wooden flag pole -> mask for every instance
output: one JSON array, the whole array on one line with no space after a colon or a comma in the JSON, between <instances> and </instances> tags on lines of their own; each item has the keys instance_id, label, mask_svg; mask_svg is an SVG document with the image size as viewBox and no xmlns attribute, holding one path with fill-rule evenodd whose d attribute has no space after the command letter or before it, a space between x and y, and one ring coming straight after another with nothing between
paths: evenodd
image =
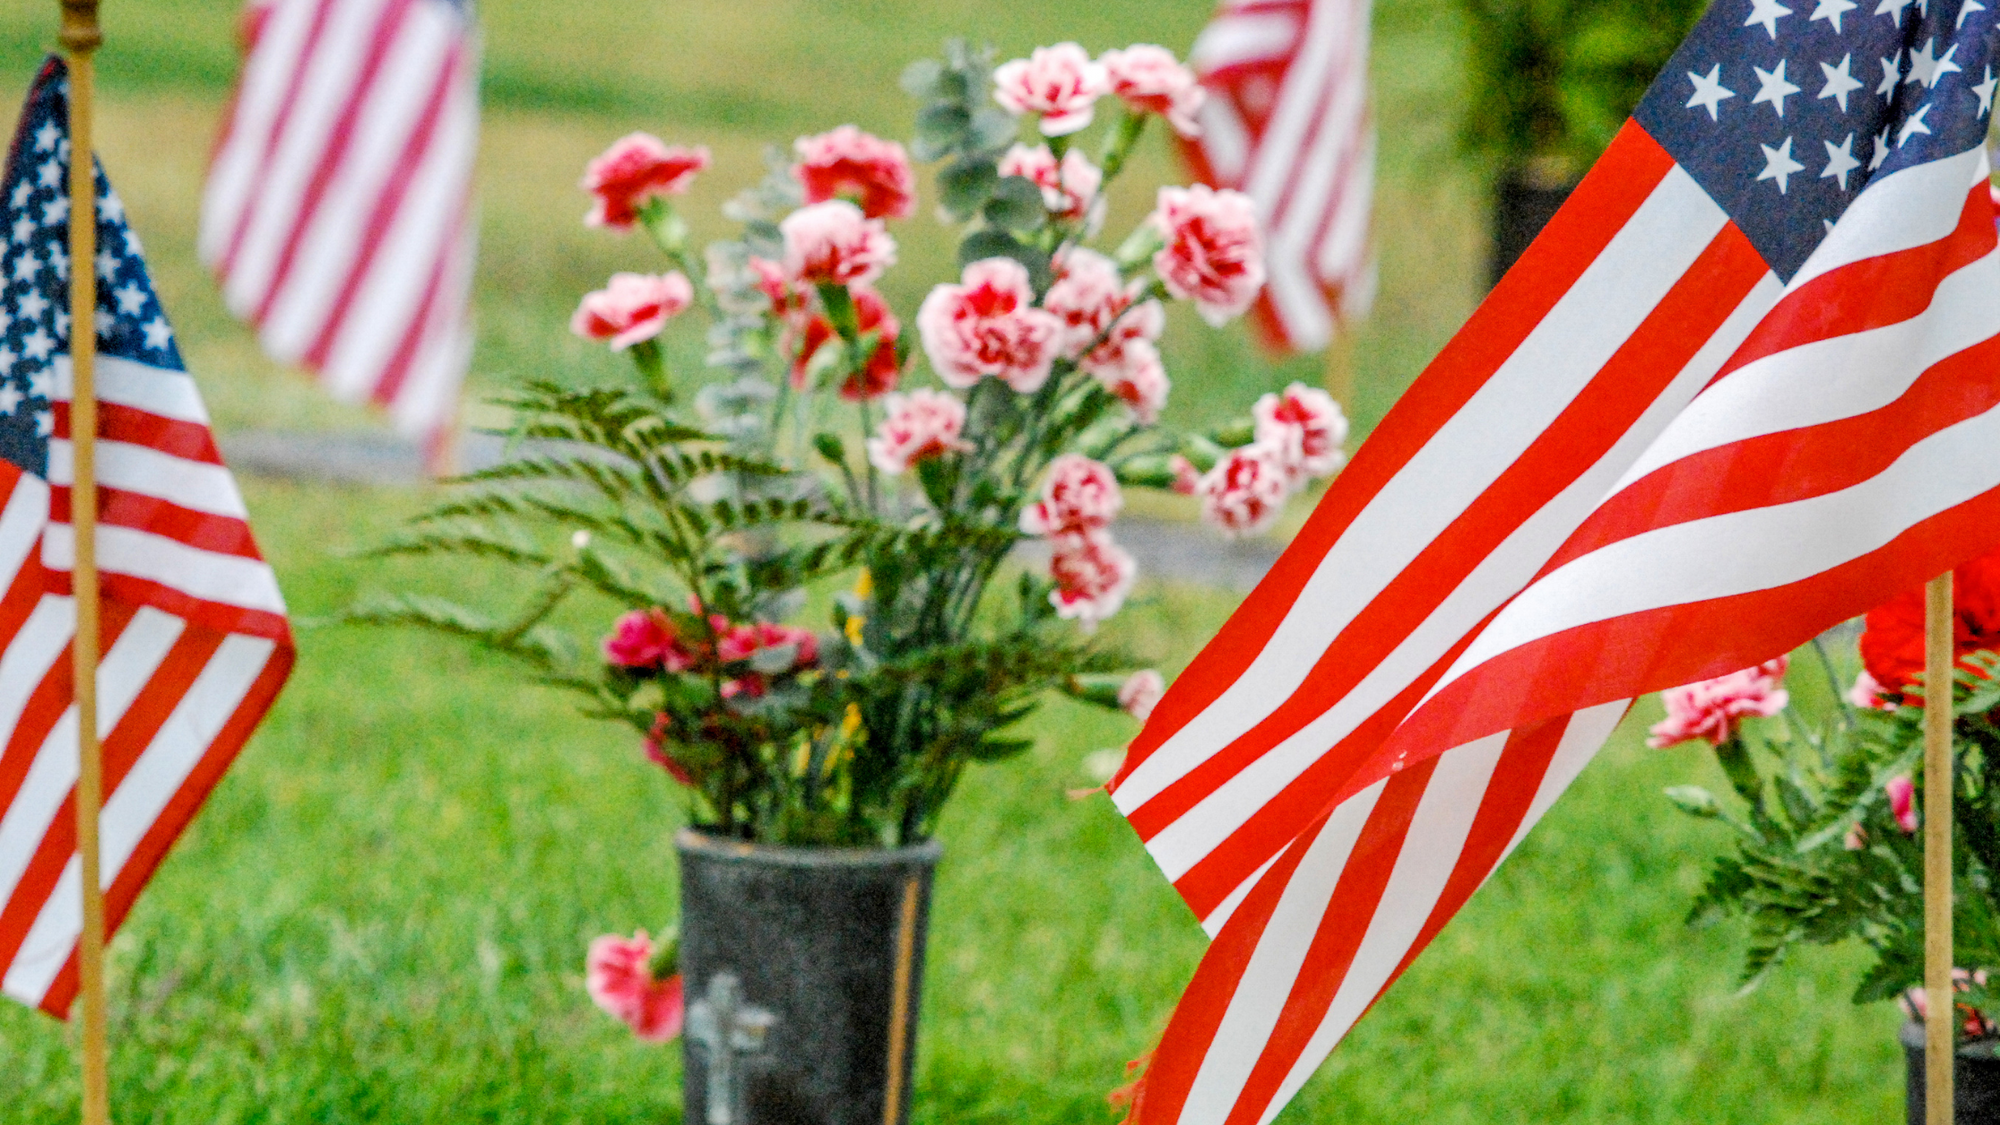
<instances>
[{"instance_id":1,"label":"wooden flag pole","mask_svg":"<svg viewBox=\"0 0 2000 1125\"><path fill-rule=\"evenodd\" d=\"M1926 670L1924 682L1925 785L1922 811L1924 823L1925 985L1926 995L1926 1125L1951 1125L1954 1121L1955 1012L1952 989L1953 953L1952 801L1954 774L1952 750L1954 637L1953 578L1949 571L1926 585Z\"/></svg>"},{"instance_id":2,"label":"wooden flag pole","mask_svg":"<svg viewBox=\"0 0 2000 1125\"><path fill-rule=\"evenodd\" d=\"M97 414L94 386L96 279L96 199L93 156L94 52L102 41L95 0L62 0L61 43L68 55L70 167L69 239L71 326L69 347L73 376L69 416L74 468L70 519L75 539L73 578L76 618L73 658L80 762L74 798L82 907L77 957L81 1029L82 1119L84 1125L108 1125L107 1020L104 975L105 914L99 853L99 817L102 804L102 767L97 725L97 678L100 638L99 580L95 556L97 512L95 461Z\"/></svg>"}]
</instances>

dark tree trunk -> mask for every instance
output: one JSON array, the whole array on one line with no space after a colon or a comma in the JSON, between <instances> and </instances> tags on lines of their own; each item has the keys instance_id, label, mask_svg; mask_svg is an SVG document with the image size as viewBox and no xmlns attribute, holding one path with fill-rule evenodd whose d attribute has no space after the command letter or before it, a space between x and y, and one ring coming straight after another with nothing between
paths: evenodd
<instances>
[{"instance_id":1,"label":"dark tree trunk","mask_svg":"<svg viewBox=\"0 0 2000 1125\"><path fill-rule=\"evenodd\" d=\"M1954 1067L1954 1120L1957 1125L1992 1125L2000 1120L2000 1057L1996 1057L1993 1042L1982 1042L1959 1048ZM1923 1025L1906 1021L1898 1035L1906 1053L1907 1125L1924 1125L1926 1109L1925 1043Z\"/></svg>"},{"instance_id":2,"label":"dark tree trunk","mask_svg":"<svg viewBox=\"0 0 2000 1125\"><path fill-rule=\"evenodd\" d=\"M1501 174L1495 188L1489 286L1494 286L1518 260L1566 200L1576 183L1567 177L1538 174L1527 168L1510 168Z\"/></svg>"}]
</instances>

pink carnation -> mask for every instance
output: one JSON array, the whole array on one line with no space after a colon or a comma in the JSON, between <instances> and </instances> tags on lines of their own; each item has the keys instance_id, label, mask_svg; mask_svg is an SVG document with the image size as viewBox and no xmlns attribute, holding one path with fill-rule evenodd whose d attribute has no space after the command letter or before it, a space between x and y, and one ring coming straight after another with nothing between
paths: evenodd
<instances>
[{"instance_id":1,"label":"pink carnation","mask_svg":"<svg viewBox=\"0 0 2000 1125\"><path fill-rule=\"evenodd\" d=\"M752 256L747 262L757 278L757 288L770 302L770 316L788 324L803 324L808 314L807 308L811 295L810 287L788 277L782 265L764 258Z\"/></svg>"},{"instance_id":2,"label":"pink carnation","mask_svg":"<svg viewBox=\"0 0 2000 1125\"><path fill-rule=\"evenodd\" d=\"M1870 672L1864 670L1859 673L1855 682L1847 694L1847 698L1854 706L1866 709L1889 711L1895 710L1897 705L1885 695L1882 686Z\"/></svg>"},{"instance_id":3,"label":"pink carnation","mask_svg":"<svg viewBox=\"0 0 2000 1125\"><path fill-rule=\"evenodd\" d=\"M919 309L916 322L924 348L934 370L947 385L964 389L988 375L1000 378L1019 393L1033 393L1047 381L1063 335L1063 322L1054 314L1034 306L1034 294L1026 267L1009 257L977 260L964 268L961 284L942 284L934 287Z\"/></svg>"},{"instance_id":4,"label":"pink carnation","mask_svg":"<svg viewBox=\"0 0 2000 1125\"><path fill-rule=\"evenodd\" d=\"M597 198L585 220L588 225L628 232L636 221L639 209L652 197L685 192L697 173L708 167L710 156L706 147L689 148L665 145L660 139L644 132L634 132L613 143L603 154L589 162L580 186Z\"/></svg>"},{"instance_id":5,"label":"pink carnation","mask_svg":"<svg viewBox=\"0 0 2000 1125\"><path fill-rule=\"evenodd\" d=\"M1104 388L1131 410L1135 420L1143 425L1152 425L1156 422L1170 392L1171 384L1155 346L1146 339L1134 339L1122 345L1117 363L1091 365L1090 372Z\"/></svg>"},{"instance_id":6,"label":"pink carnation","mask_svg":"<svg viewBox=\"0 0 2000 1125\"><path fill-rule=\"evenodd\" d=\"M1046 136L1062 136L1077 132L1092 123L1094 101L1109 89L1103 66L1091 60L1082 47L1071 41L1048 47L1036 48L1027 59L1016 59L1003 64L994 70L995 99L1004 109L1017 116L1031 113L1041 115L1040 130Z\"/></svg>"},{"instance_id":7,"label":"pink carnation","mask_svg":"<svg viewBox=\"0 0 2000 1125\"><path fill-rule=\"evenodd\" d=\"M1914 783L1907 775L1895 777L1886 782L1884 788L1890 802L1892 814L1899 828L1906 834L1914 833L1920 825L1914 802Z\"/></svg>"},{"instance_id":8,"label":"pink carnation","mask_svg":"<svg viewBox=\"0 0 2000 1125\"><path fill-rule=\"evenodd\" d=\"M677 271L662 275L646 275L624 272L613 274L606 288L586 294L572 317L571 331L581 338L608 341L613 350L621 350L659 335L668 320L686 309L693 300L692 286L684 275Z\"/></svg>"},{"instance_id":9,"label":"pink carnation","mask_svg":"<svg viewBox=\"0 0 2000 1125\"><path fill-rule=\"evenodd\" d=\"M1195 484L1196 493L1201 499L1202 517L1234 537L1261 533L1275 523L1291 490L1291 477L1281 450L1269 445L1254 444L1231 450Z\"/></svg>"},{"instance_id":10,"label":"pink carnation","mask_svg":"<svg viewBox=\"0 0 2000 1125\"><path fill-rule=\"evenodd\" d=\"M1030 180L1040 188L1046 210L1054 218L1061 221L1094 224L1103 172L1073 148L1065 154L1059 163L1047 145L1028 146L1016 143L1001 159L997 170L1001 176L1017 176Z\"/></svg>"},{"instance_id":11,"label":"pink carnation","mask_svg":"<svg viewBox=\"0 0 2000 1125\"><path fill-rule=\"evenodd\" d=\"M1299 477L1321 478L1332 474L1343 462L1348 423L1338 403L1325 391L1294 382L1282 393L1266 393L1253 406L1256 441L1272 443L1284 451L1288 465Z\"/></svg>"},{"instance_id":12,"label":"pink carnation","mask_svg":"<svg viewBox=\"0 0 2000 1125\"><path fill-rule=\"evenodd\" d=\"M1107 618L1121 607L1136 577L1137 565L1132 556L1114 543L1108 534L1099 529L1056 536L1050 565L1055 587L1049 596L1060 617L1076 619L1088 626Z\"/></svg>"},{"instance_id":13,"label":"pink carnation","mask_svg":"<svg viewBox=\"0 0 2000 1125\"><path fill-rule=\"evenodd\" d=\"M972 446L961 438L966 419L965 405L950 394L928 389L919 389L907 394L891 394L886 398L887 415L874 436L867 440L868 458L882 472L899 475L917 462L954 452L969 450Z\"/></svg>"},{"instance_id":14,"label":"pink carnation","mask_svg":"<svg viewBox=\"0 0 2000 1125\"><path fill-rule=\"evenodd\" d=\"M1196 115L1204 103L1206 94L1193 71L1178 61L1171 51L1157 45L1139 44L1125 49L1106 51L1099 60L1105 71L1110 92L1125 102L1134 112L1159 114L1164 117L1175 131L1184 137L1200 136L1201 130Z\"/></svg>"},{"instance_id":15,"label":"pink carnation","mask_svg":"<svg viewBox=\"0 0 2000 1125\"><path fill-rule=\"evenodd\" d=\"M677 973L662 980L654 979L651 963L655 953L654 944L643 929L628 939L609 934L591 941L587 956L586 991L602 1010L628 1024L639 1039L650 1042L670 1041L681 1034L684 1014L682 978Z\"/></svg>"},{"instance_id":16,"label":"pink carnation","mask_svg":"<svg viewBox=\"0 0 2000 1125\"><path fill-rule=\"evenodd\" d=\"M619 618L612 634L603 641L603 651L608 662L619 667L640 669L663 668L670 672L682 672L693 666L693 658L681 642L672 619L661 609L633 610Z\"/></svg>"},{"instance_id":17,"label":"pink carnation","mask_svg":"<svg viewBox=\"0 0 2000 1125\"><path fill-rule=\"evenodd\" d=\"M1119 705L1134 717L1144 722L1148 718L1164 693L1165 687L1163 678L1157 670L1146 669L1132 673L1119 689L1117 697Z\"/></svg>"},{"instance_id":18,"label":"pink carnation","mask_svg":"<svg viewBox=\"0 0 2000 1125\"><path fill-rule=\"evenodd\" d=\"M1181 495L1194 496L1199 492L1202 474L1184 455L1174 454L1170 460L1170 468L1174 478L1171 487L1173 491Z\"/></svg>"},{"instance_id":19,"label":"pink carnation","mask_svg":"<svg viewBox=\"0 0 2000 1125\"><path fill-rule=\"evenodd\" d=\"M817 661L817 637L809 629L770 622L757 622L729 627L717 640L717 654L719 661L726 664L753 660L763 653L792 646L789 664L782 669L764 669L771 672L781 673L811 666Z\"/></svg>"},{"instance_id":20,"label":"pink carnation","mask_svg":"<svg viewBox=\"0 0 2000 1125\"><path fill-rule=\"evenodd\" d=\"M1050 464L1043 488L1043 498L1023 508L1018 525L1025 534L1040 536L1085 532L1104 528L1115 518L1122 505L1122 493L1114 472L1103 463L1077 453L1065 453L1055 458Z\"/></svg>"},{"instance_id":21,"label":"pink carnation","mask_svg":"<svg viewBox=\"0 0 2000 1125\"><path fill-rule=\"evenodd\" d=\"M845 197L857 204L867 218L905 218L914 213L916 205L914 176L908 155L900 143L875 137L849 124L823 134L799 138L795 143L796 162L791 171L804 190L805 203L815 203Z\"/></svg>"},{"instance_id":22,"label":"pink carnation","mask_svg":"<svg viewBox=\"0 0 2000 1125\"><path fill-rule=\"evenodd\" d=\"M787 278L808 284L857 285L875 281L896 259L896 246L881 220L866 218L860 208L842 198L807 205L789 215L779 224L784 246L783 265Z\"/></svg>"},{"instance_id":23,"label":"pink carnation","mask_svg":"<svg viewBox=\"0 0 2000 1125\"><path fill-rule=\"evenodd\" d=\"M1166 242L1152 258L1156 271L1172 296L1193 301L1209 324L1219 326L1248 309L1265 281L1263 246L1253 204L1248 196L1230 189L1216 190L1199 184L1184 188L1161 187L1155 211L1149 218Z\"/></svg>"},{"instance_id":24,"label":"pink carnation","mask_svg":"<svg viewBox=\"0 0 2000 1125\"><path fill-rule=\"evenodd\" d=\"M1065 356L1078 359L1081 367L1094 373L1101 368L1116 368L1124 363L1123 349L1131 340L1156 341L1164 330L1165 314L1157 300L1147 300L1134 309L1131 305L1141 291L1139 284L1125 285L1110 258L1084 247L1069 247L1054 262L1058 276L1044 299L1043 307L1063 321L1062 351Z\"/></svg>"},{"instance_id":25,"label":"pink carnation","mask_svg":"<svg viewBox=\"0 0 2000 1125\"><path fill-rule=\"evenodd\" d=\"M1648 745L1658 749L1702 737L1717 746L1733 737L1738 720L1747 716L1769 717L1781 711L1788 703L1788 693L1780 686L1788 665L1788 657L1782 656L1759 665L1694 684L1662 691L1667 717L1651 728Z\"/></svg>"}]
</instances>

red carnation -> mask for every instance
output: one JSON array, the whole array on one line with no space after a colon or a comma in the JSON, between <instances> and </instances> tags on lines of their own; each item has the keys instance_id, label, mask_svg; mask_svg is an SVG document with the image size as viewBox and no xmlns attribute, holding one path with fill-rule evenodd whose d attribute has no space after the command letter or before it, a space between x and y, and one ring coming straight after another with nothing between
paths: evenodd
<instances>
[{"instance_id":1,"label":"red carnation","mask_svg":"<svg viewBox=\"0 0 2000 1125\"><path fill-rule=\"evenodd\" d=\"M1860 649L1864 666L1883 691L1908 693L1924 671L1924 591L1920 586L1883 604L1867 614ZM1963 657L1979 651L2000 651L2000 553L1961 565L1954 572L1954 648L1961 667L1968 667Z\"/></svg>"},{"instance_id":2,"label":"red carnation","mask_svg":"<svg viewBox=\"0 0 2000 1125\"><path fill-rule=\"evenodd\" d=\"M843 125L827 133L798 139L794 147L798 160L791 172L803 189L806 204L846 197L857 204L867 218L907 218L916 210L914 173L902 144L873 136L851 125Z\"/></svg>"},{"instance_id":3,"label":"red carnation","mask_svg":"<svg viewBox=\"0 0 2000 1125\"><path fill-rule=\"evenodd\" d=\"M840 396L851 401L871 400L896 389L900 371L896 355L900 324L884 299L871 288L856 286L851 290L858 329L862 334L879 332L876 345L860 371L848 374L840 386ZM814 315L803 331L801 343L794 359L790 376L794 389L806 390L810 361L820 347L835 339L836 331L824 315Z\"/></svg>"},{"instance_id":4,"label":"red carnation","mask_svg":"<svg viewBox=\"0 0 2000 1125\"><path fill-rule=\"evenodd\" d=\"M668 146L657 137L637 131L620 139L589 163L580 186L595 197L595 204L586 218L587 225L622 231L631 229L643 204L655 196L684 193L697 174L708 166L710 157L706 147Z\"/></svg>"}]
</instances>

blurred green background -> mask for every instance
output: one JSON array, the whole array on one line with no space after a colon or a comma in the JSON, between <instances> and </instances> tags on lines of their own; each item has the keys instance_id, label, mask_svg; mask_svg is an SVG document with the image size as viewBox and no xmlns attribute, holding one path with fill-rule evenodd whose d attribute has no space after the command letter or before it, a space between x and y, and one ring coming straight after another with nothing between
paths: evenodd
<instances>
[{"instance_id":1,"label":"blurred green background","mask_svg":"<svg viewBox=\"0 0 2000 1125\"><path fill-rule=\"evenodd\" d=\"M114 1106L127 1122L649 1122L678 1120L677 1051L637 1044L582 995L582 947L596 933L666 925L675 911L670 836L682 813L674 789L622 731L576 720L564 698L520 689L495 662L424 637L308 629L293 685L155 882L113 948ZM1835 953L1783 969L1755 996L1733 994L1738 934L1728 927L1690 933L1679 923L1719 837L1657 796L1662 785L1715 778L1705 754L1643 750L1646 704L1541 828L1366 1020L1280 1120L1290 1122L1888 1122L1901 1112L1893 1013L1846 1004L1855 959ZM613 270L650 265L642 245L583 229L580 167L612 138L637 128L713 148L717 161L685 205L700 234L721 232L715 205L761 172L762 147L845 122L904 137L911 108L894 83L903 65L955 34L993 41L1005 57L1063 38L1096 50L1146 40L1184 51L1211 11L1204 1L688 0L649 5L489 0L475 396L531 375L608 372L609 358L563 330L577 296ZM1068 801L1088 755L1132 736L1128 720L1056 704L1035 722L1038 747L1023 760L974 773L948 818L914 1106L917 1122L1111 1123L1103 1095L1159 1033L1203 946L1198 929L1105 800ZM330 406L299 377L274 369L226 314L191 251L202 172L235 65L233 0L111 0L104 9L102 155L127 204L220 430L377 428L368 414ZM1464 157L1463 25L1452 7L1390 0L1375 9L1381 298L1356 340L1356 420L1370 426L1470 312L1484 271L1484 170ZM424 499L422 491L251 482L245 488L257 528L298 615L322 614L411 572L362 567L337 552L370 541ZM1239 328L1212 333L1186 317L1171 325L1166 351L1181 420L1240 410L1263 389L1320 376L1320 359L1269 360ZM0 1125L74 1120L72 1029L0 1004ZM1107 637L1174 672L1235 606L1236 594L1147 581ZM0 15L0 61L23 89L52 35L56 5L16 2ZM898 227L904 262L887 288L906 309L947 264L949 234L920 216ZM1138 220L1175 165L1156 135L1112 202L1111 238ZM485 575L429 575L476 598Z\"/></svg>"}]
</instances>

